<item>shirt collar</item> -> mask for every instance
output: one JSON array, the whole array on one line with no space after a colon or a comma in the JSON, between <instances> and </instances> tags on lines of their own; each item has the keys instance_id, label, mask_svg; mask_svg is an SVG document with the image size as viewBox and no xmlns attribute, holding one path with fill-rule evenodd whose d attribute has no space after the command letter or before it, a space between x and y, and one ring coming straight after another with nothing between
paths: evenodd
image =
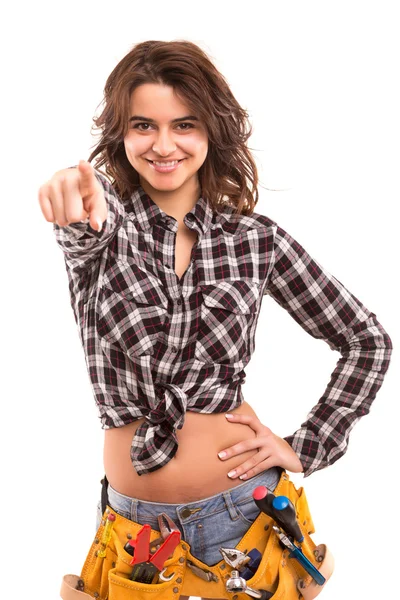
<instances>
[{"instance_id":1,"label":"shirt collar","mask_svg":"<svg viewBox=\"0 0 400 600\"><path fill-rule=\"evenodd\" d=\"M177 229L178 225L176 220L161 210L158 206L144 190L140 185L132 194L129 202L126 208L128 214L138 221L142 230L146 231L152 228L157 222L162 221L172 230ZM200 196L192 210L184 217L185 224L190 227L192 221L195 220L203 233L204 234L210 228L213 217L213 211L209 202L204 197Z\"/></svg>"}]
</instances>

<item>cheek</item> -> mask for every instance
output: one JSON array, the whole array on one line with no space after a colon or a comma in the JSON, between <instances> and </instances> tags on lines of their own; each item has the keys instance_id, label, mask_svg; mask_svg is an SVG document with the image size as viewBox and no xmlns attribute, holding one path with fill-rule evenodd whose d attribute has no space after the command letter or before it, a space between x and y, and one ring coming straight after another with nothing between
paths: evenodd
<instances>
[{"instance_id":1,"label":"cheek","mask_svg":"<svg viewBox=\"0 0 400 600\"><path fill-rule=\"evenodd\" d=\"M124 141L125 150L127 155L133 157L137 156L143 153L148 150L149 145L149 141L144 138L135 138L137 139L130 138L126 138Z\"/></svg>"},{"instance_id":2,"label":"cheek","mask_svg":"<svg viewBox=\"0 0 400 600\"><path fill-rule=\"evenodd\" d=\"M208 140L202 136L200 137L195 137L190 139L186 145L186 149L190 154L199 156L200 157L206 156L208 149Z\"/></svg>"}]
</instances>

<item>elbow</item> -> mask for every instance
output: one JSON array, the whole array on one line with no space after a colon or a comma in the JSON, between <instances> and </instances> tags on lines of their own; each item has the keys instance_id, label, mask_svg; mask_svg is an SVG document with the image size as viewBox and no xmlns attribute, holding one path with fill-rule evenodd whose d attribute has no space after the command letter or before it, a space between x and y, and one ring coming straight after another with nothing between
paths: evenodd
<instances>
[{"instance_id":1,"label":"elbow","mask_svg":"<svg viewBox=\"0 0 400 600\"><path fill-rule=\"evenodd\" d=\"M393 345L391 337L374 315L374 323L378 333L375 337L376 343L376 350L379 357L381 365L380 372L384 374L388 369L390 362L393 349Z\"/></svg>"}]
</instances>

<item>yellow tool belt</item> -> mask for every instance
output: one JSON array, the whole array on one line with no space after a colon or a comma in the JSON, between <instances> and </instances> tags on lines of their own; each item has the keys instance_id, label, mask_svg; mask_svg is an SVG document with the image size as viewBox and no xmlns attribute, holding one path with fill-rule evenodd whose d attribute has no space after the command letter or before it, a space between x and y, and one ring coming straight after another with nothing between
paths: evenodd
<instances>
[{"instance_id":1,"label":"yellow tool belt","mask_svg":"<svg viewBox=\"0 0 400 600\"><path fill-rule=\"evenodd\" d=\"M75 575L64 575L60 592L62 600L88 600L93 597L99 600L166 600L170 599L179 600L180 595L237 600L249 600L250 596L245 592L228 592L225 585L234 569L222 559L215 565L209 566L191 554L189 544L182 539L171 556L164 564L166 577L173 575L169 581L149 584L131 580L130 575L133 568L130 564L132 557L123 547L129 539L135 539L139 531L144 526L119 515L108 505L79 577ZM246 553L255 547L262 555L260 564L252 577L245 582L252 590L266 590L273 594L271 600L297 600L301 598L308 600L316 597L325 585L318 585L295 558L289 557L289 550L283 548L273 527L276 523L268 516L261 512L237 545L237 549ZM303 488L296 489L284 470L273 494L287 496L295 506L297 519L304 537L301 547L303 553L328 581L333 570L333 557L324 543L316 546L310 536L315 530ZM112 512L115 516L110 539L104 551L99 554L106 516ZM151 530L150 541L160 537L160 531Z\"/></svg>"}]
</instances>

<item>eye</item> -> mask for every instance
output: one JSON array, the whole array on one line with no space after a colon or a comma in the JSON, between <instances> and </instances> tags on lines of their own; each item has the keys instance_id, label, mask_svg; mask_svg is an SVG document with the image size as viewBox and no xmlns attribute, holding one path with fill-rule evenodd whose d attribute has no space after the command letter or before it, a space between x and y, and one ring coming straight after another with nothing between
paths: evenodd
<instances>
[{"instance_id":1,"label":"eye","mask_svg":"<svg viewBox=\"0 0 400 600\"><path fill-rule=\"evenodd\" d=\"M148 129L140 129L139 128L139 127L144 126L149 126L149 123L139 123L135 124L132 128L134 129L139 129L139 132L140 131L148 131Z\"/></svg>"},{"instance_id":2,"label":"eye","mask_svg":"<svg viewBox=\"0 0 400 600\"><path fill-rule=\"evenodd\" d=\"M186 126L184 130L189 129L194 127L195 126L191 123L182 123L179 125L177 126Z\"/></svg>"},{"instance_id":3,"label":"eye","mask_svg":"<svg viewBox=\"0 0 400 600\"><path fill-rule=\"evenodd\" d=\"M138 123L132 126L133 129L137 129L140 131L149 131L148 127L150 127L150 123L141 122L143 123ZM193 123L185 122L177 125L178 128L182 128L181 131L186 131L194 127ZM143 127L145 128L140 128Z\"/></svg>"}]
</instances>

